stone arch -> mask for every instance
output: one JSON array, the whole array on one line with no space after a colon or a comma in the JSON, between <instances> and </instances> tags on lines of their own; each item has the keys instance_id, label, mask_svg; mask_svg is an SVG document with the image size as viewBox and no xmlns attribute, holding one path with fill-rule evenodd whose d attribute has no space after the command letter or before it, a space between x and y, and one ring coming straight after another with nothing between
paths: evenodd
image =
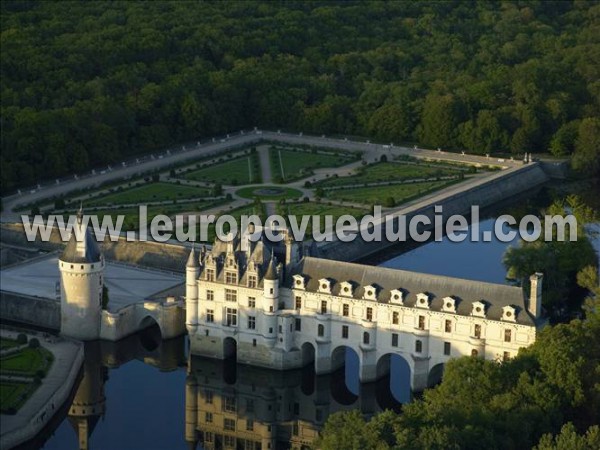
<instances>
[{"instance_id":1,"label":"stone arch","mask_svg":"<svg viewBox=\"0 0 600 450\"><path fill-rule=\"evenodd\" d=\"M302 367L308 366L310 364L314 364L316 352L315 347L311 342L304 342L301 347Z\"/></svg>"},{"instance_id":2,"label":"stone arch","mask_svg":"<svg viewBox=\"0 0 600 450\"><path fill-rule=\"evenodd\" d=\"M408 359L399 353L387 353L382 355L378 358L376 366L377 385L377 399L379 404L382 409L388 408L397 409L400 403L406 403L410 401L411 397L411 381L413 373L413 369Z\"/></svg>"},{"instance_id":3,"label":"stone arch","mask_svg":"<svg viewBox=\"0 0 600 450\"><path fill-rule=\"evenodd\" d=\"M442 380L445 367L445 363L438 363L432 367L429 371L427 379L427 383L428 387L432 387L440 383Z\"/></svg>"},{"instance_id":4,"label":"stone arch","mask_svg":"<svg viewBox=\"0 0 600 450\"><path fill-rule=\"evenodd\" d=\"M162 338L162 332L160 325L154 317L150 315L145 315L140 321L137 328L138 330L137 335L142 346L147 351L153 351L157 349L161 342Z\"/></svg>"},{"instance_id":5,"label":"stone arch","mask_svg":"<svg viewBox=\"0 0 600 450\"><path fill-rule=\"evenodd\" d=\"M348 405L355 402L360 390L360 381L359 381L361 365L360 352L350 346L341 345L333 349L331 356L331 368L334 372L331 378L333 382L331 386L333 398L341 404Z\"/></svg>"},{"instance_id":6,"label":"stone arch","mask_svg":"<svg viewBox=\"0 0 600 450\"><path fill-rule=\"evenodd\" d=\"M223 355L224 359L228 359L237 360L237 341L232 337L226 337L223 341Z\"/></svg>"},{"instance_id":7,"label":"stone arch","mask_svg":"<svg viewBox=\"0 0 600 450\"><path fill-rule=\"evenodd\" d=\"M224 359L223 364L223 378L226 384L233 385L237 382L237 341L232 337L227 337L223 339L223 355Z\"/></svg>"}]
</instances>

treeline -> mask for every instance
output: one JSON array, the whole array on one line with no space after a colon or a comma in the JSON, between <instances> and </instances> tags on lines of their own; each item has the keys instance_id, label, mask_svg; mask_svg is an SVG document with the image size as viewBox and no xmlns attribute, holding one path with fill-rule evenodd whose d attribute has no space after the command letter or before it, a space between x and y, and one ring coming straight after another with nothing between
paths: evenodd
<instances>
[{"instance_id":1,"label":"treeline","mask_svg":"<svg viewBox=\"0 0 600 450\"><path fill-rule=\"evenodd\" d=\"M60 2L6 1L1 3L1 179L3 192L44 179L76 173L179 142L255 126L299 130L314 133L365 135L378 139L448 148L467 148L478 153L549 151L561 156L575 153L575 167L593 172L598 170L600 91L600 5L596 2L332 2Z\"/></svg>"}]
</instances>

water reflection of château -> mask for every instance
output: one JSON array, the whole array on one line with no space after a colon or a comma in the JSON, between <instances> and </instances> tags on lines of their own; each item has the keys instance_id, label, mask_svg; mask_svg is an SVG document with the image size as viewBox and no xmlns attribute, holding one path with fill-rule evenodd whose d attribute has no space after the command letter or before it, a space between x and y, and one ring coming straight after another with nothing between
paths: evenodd
<instances>
[{"instance_id":1,"label":"water reflection of ch\u00e2teau","mask_svg":"<svg viewBox=\"0 0 600 450\"><path fill-rule=\"evenodd\" d=\"M89 449L89 441L97 424L106 414L110 414L110 398L107 402L104 392L105 385L108 380L109 369L117 368L130 361L136 359L155 367L162 371L171 371L185 366L186 362L184 351L184 337L167 340L161 340L160 330L156 327L152 327L117 342L101 341L91 341L85 343L85 356L81 379L75 390L72 401L69 407L64 409L50 422L48 427L33 440L25 444L24 448L40 448L53 433L66 417L72 426L78 437L79 449L84 450Z\"/></svg>"},{"instance_id":2,"label":"water reflection of ch\u00e2teau","mask_svg":"<svg viewBox=\"0 0 600 450\"><path fill-rule=\"evenodd\" d=\"M393 401L389 387L389 379L383 379L376 383L361 384L358 397L347 389L343 370L331 374L315 376L313 367L297 370L277 371L225 361L192 356L189 362L186 383L186 419L185 436L190 449L197 449L201 445L205 450L227 449L268 450L309 448L329 415L338 411L358 409L365 415L369 416L386 408L396 408L400 405Z\"/></svg>"}]
</instances>

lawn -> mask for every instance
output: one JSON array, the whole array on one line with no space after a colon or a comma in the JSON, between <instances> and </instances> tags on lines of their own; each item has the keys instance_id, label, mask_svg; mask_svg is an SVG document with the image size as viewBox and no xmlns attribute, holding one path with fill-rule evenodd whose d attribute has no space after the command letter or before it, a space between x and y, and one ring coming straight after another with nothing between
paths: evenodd
<instances>
[{"instance_id":1,"label":"lawn","mask_svg":"<svg viewBox=\"0 0 600 450\"><path fill-rule=\"evenodd\" d=\"M10 411L16 412L25 402L28 399L38 386L36 383L27 383L2 381L0 384L0 409L3 413L12 412Z\"/></svg>"},{"instance_id":2,"label":"lawn","mask_svg":"<svg viewBox=\"0 0 600 450\"><path fill-rule=\"evenodd\" d=\"M236 194L244 198L252 199L256 197L267 200L276 200L284 198L287 199L296 199L302 196L302 192L296 189L286 187L265 185L261 186L247 187L237 191Z\"/></svg>"},{"instance_id":3,"label":"lawn","mask_svg":"<svg viewBox=\"0 0 600 450\"><path fill-rule=\"evenodd\" d=\"M1 338L0 341L0 349L2 350L18 346L20 345L16 340L5 338Z\"/></svg>"},{"instance_id":4,"label":"lawn","mask_svg":"<svg viewBox=\"0 0 600 450\"><path fill-rule=\"evenodd\" d=\"M127 188L120 192L117 192L95 198L85 202L85 206L123 205L128 204L143 204L148 202L167 201L180 200L210 196L211 194L210 189L160 182L154 182L131 188Z\"/></svg>"},{"instance_id":5,"label":"lawn","mask_svg":"<svg viewBox=\"0 0 600 450\"><path fill-rule=\"evenodd\" d=\"M260 181L258 172L260 167L256 162L256 156L252 155L247 157L238 158L209 166L190 172L185 175L186 179L198 181L218 183L226 185L242 185Z\"/></svg>"},{"instance_id":6,"label":"lawn","mask_svg":"<svg viewBox=\"0 0 600 450\"><path fill-rule=\"evenodd\" d=\"M338 190L326 190L324 195L328 198L345 201L361 203L367 205L386 205L390 198L393 198L395 206L405 202L419 197L440 189L448 185L453 184L453 181L436 181L434 182L411 183L395 185L357 188Z\"/></svg>"},{"instance_id":7,"label":"lawn","mask_svg":"<svg viewBox=\"0 0 600 450\"><path fill-rule=\"evenodd\" d=\"M26 376L35 376L40 371L47 372L52 362L53 358L52 354L47 350L43 348L32 349L28 347L17 353L4 357L0 360L1 366L1 371L18 372Z\"/></svg>"},{"instance_id":8,"label":"lawn","mask_svg":"<svg viewBox=\"0 0 600 450\"><path fill-rule=\"evenodd\" d=\"M286 218L291 215L295 215L299 228L303 216L319 216L320 220L318 224L321 231L325 230L325 221L324 216L331 215L333 226L341 215L350 215L359 219L370 211L363 209L351 207L335 205L329 205L325 202L318 203L314 202L303 202L301 203L290 203L278 206L278 213ZM311 218L307 227L307 237L312 237L313 219Z\"/></svg>"},{"instance_id":9,"label":"lawn","mask_svg":"<svg viewBox=\"0 0 600 450\"><path fill-rule=\"evenodd\" d=\"M357 174L349 177L331 178L316 183L317 186L325 187L338 186L391 181L428 178L457 175L463 172L458 169L454 169L443 167L433 167L425 165L388 162L384 162L358 168Z\"/></svg>"},{"instance_id":10,"label":"lawn","mask_svg":"<svg viewBox=\"0 0 600 450\"><path fill-rule=\"evenodd\" d=\"M270 147L270 154L271 168L274 181L279 179L285 182L309 176L313 170L319 168L336 167L347 164L358 159L354 155L343 153L320 153L302 150L295 150L276 147Z\"/></svg>"}]
</instances>

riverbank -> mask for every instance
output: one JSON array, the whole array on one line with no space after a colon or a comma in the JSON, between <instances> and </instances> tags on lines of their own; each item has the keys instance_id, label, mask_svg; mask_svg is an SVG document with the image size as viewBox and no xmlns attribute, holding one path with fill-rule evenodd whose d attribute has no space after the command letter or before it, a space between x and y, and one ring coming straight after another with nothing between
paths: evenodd
<instances>
[{"instance_id":1,"label":"riverbank","mask_svg":"<svg viewBox=\"0 0 600 450\"><path fill-rule=\"evenodd\" d=\"M47 374L43 379L41 384L15 415L0 415L0 448L7 449L12 448L33 438L44 428L68 398L82 366L84 357L83 343L54 336L43 338L41 333L31 331L27 333L29 338L38 338L42 347L53 353L54 361ZM18 333L2 329L1 333L3 337L15 339Z\"/></svg>"}]
</instances>

